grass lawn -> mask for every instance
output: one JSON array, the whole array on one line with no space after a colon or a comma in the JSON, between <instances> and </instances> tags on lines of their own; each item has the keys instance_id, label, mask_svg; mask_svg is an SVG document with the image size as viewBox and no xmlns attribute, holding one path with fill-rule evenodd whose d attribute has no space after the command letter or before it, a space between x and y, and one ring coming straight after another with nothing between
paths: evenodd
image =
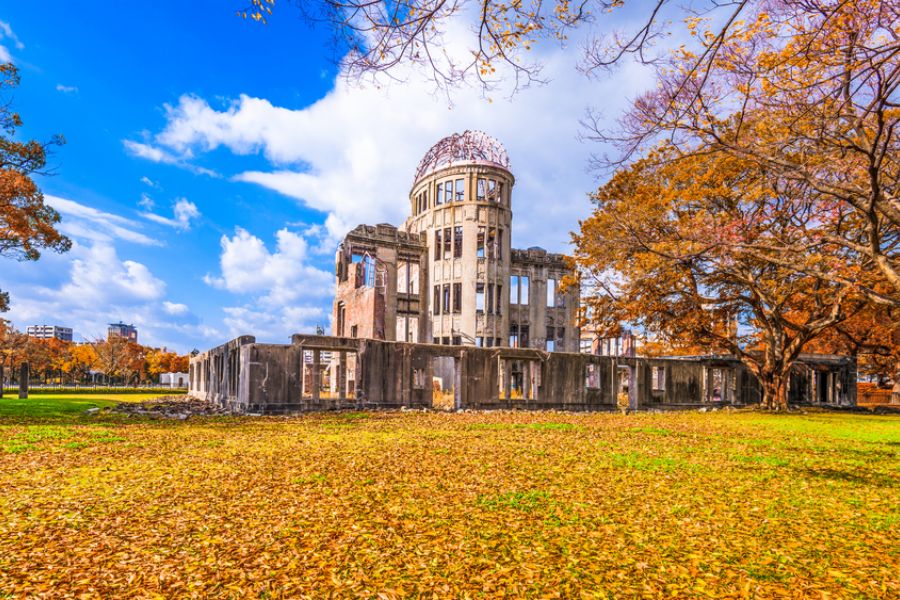
<instances>
[{"instance_id":1,"label":"grass lawn","mask_svg":"<svg viewBox=\"0 0 900 600\"><path fill-rule=\"evenodd\" d=\"M897 598L900 594L900 418L826 413L767 415L758 413L594 414L536 413L350 413L246 419L227 417L156 422L103 414L88 418L76 410L58 408L32 417L15 416L8 405L0 420L0 596L296 598L369 597L803 597Z\"/></svg>"},{"instance_id":2,"label":"grass lawn","mask_svg":"<svg viewBox=\"0 0 900 600\"><path fill-rule=\"evenodd\" d=\"M43 422L54 421L77 422L82 421L88 423L97 420L83 415L84 411L93 407L105 408L113 406L119 402L141 402L172 394L168 392L137 394L53 394L31 393L28 399L19 400L16 393L7 392L0 400L0 423L8 423L12 421L31 422L39 421Z\"/></svg>"}]
</instances>

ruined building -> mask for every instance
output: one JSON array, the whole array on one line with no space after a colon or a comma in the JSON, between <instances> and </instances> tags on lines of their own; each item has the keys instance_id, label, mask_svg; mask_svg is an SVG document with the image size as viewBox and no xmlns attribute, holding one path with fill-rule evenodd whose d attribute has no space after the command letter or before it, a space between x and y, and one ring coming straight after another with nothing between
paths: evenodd
<instances>
[{"instance_id":1,"label":"ruined building","mask_svg":"<svg viewBox=\"0 0 900 600\"><path fill-rule=\"evenodd\" d=\"M757 380L741 362L729 357L641 358L562 352L546 352L530 348L455 346L343 337L295 334L289 344L257 344L252 336L244 336L190 358L190 394L238 412L267 414L344 409L426 408L447 409L512 409L615 410L618 393L627 391L631 409L668 409L749 405L760 402L761 392ZM852 406L856 403L856 363L851 357L802 355L791 374L788 399L792 404Z\"/></svg>"},{"instance_id":2,"label":"ruined building","mask_svg":"<svg viewBox=\"0 0 900 600\"><path fill-rule=\"evenodd\" d=\"M399 228L389 225L359 226L347 235L338 249L332 336L294 334L290 344L263 344L246 335L190 358L190 394L239 412L274 413L352 408L493 408L614 410L619 392L627 391L631 409L753 404L761 399L758 382L741 362L728 357L636 358L628 344L579 354L579 331L575 324L580 294L574 285L563 292L559 284L570 271L563 257L538 248L511 249L513 176L506 153L497 141L482 133L468 132L443 139L426 154L416 171L410 194L410 216ZM855 362L851 358L806 356L799 361L791 378L790 401L799 404L855 405Z\"/></svg>"},{"instance_id":3,"label":"ruined building","mask_svg":"<svg viewBox=\"0 0 900 600\"><path fill-rule=\"evenodd\" d=\"M481 132L468 131L444 138L431 148L417 167L409 197L410 217L398 228L385 224L373 226L360 225L345 237L336 255L337 284L332 325L333 336L483 347L509 347L572 352L579 350L579 334L576 322L579 297L577 285L562 291L561 281L572 272L562 256L536 247L521 251L511 247L514 178L506 151L498 141Z\"/></svg>"}]
</instances>

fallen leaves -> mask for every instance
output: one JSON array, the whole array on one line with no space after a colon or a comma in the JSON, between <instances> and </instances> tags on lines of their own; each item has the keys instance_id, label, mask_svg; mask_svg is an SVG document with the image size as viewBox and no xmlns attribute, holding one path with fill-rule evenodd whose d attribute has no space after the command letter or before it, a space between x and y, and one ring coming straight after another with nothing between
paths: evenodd
<instances>
[{"instance_id":1,"label":"fallen leaves","mask_svg":"<svg viewBox=\"0 0 900 600\"><path fill-rule=\"evenodd\" d=\"M896 526L900 516L896 478L900 421L852 415L777 416L706 414L632 415L497 412L456 414L425 413L318 414L300 417L191 419L187 421L0 425L0 444L25 443L30 448L0 455L0 595L112 597L346 597L397 598L415 596L661 597L896 596L900 591Z\"/></svg>"}]
</instances>

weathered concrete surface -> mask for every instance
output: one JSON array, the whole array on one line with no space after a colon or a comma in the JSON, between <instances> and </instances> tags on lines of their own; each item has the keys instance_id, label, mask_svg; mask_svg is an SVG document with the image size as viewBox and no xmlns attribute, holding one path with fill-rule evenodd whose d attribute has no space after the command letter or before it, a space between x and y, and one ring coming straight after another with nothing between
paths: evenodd
<instances>
[{"instance_id":1,"label":"weathered concrete surface","mask_svg":"<svg viewBox=\"0 0 900 600\"><path fill-rule=\"evenodd\" d=\"M578 352L580 339L578 323L579 291L576 285L562 291L561 282L573 273L564 256L535 247L523 251L511 248L514 178L507 162L485 161L480 149L466 158L438 161L420 170L409 194L410 215L399 228L386 224L358 226L346 235L336 256L336 288L332 325L332 335L405 342L429 342L442 345L489 347L517 347ZM447 143L453 136L438 143L426 157ZM494 149L503 147L493 139L487 142Z\"/></svg>"},{"instance_id":2,"label":"weathered concrete surface","mask_svg":"<svg viewBox=\"0 0 900 600\"><path fill-rule=\"evenodd\" d=\"M243 336L190 359L190 394L232 411L265 414L346 409L430 408L469 409L558 409L578 411L615 409L618 392L628 389L631 409L659 409L758 404L761 392L757 381L738 360L720 357L686 358L627 358L557 352L550 353L528 348L484 348L295 334L290 345L257 344L252 336ZM792 404L855 406L855 362L848 357L804 356L798 363L791 378L790 397Z\"/></svg>"}]
</instances>

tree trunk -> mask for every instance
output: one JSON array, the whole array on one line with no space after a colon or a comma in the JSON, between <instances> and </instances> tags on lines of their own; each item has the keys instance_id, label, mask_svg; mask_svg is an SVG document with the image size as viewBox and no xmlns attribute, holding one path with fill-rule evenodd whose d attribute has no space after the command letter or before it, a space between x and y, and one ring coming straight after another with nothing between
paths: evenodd
<instances>
[{"instance_id":1,"label":"tree trunk","mask_svg":"<svg viewBox=\"0 0 900 600\"><path fill-rule=\"evenodd\" d=\"M895 365L895 371L893 377L893 384L892 391L890 399L890 404L900 404L900 360L898 360Z\"/></svg>"},{"instance_id":2,"label":"tree trunk","mask_svg":"<svg viewBox=\"0 0 900 600\"><path fill-rule=\"evenodd\" d=\"M785 410L788 408L787 385L789 377L785 374L763 373L759 377L762 390L762 408L769 410Z\"/></svg>"}]
</instances>

